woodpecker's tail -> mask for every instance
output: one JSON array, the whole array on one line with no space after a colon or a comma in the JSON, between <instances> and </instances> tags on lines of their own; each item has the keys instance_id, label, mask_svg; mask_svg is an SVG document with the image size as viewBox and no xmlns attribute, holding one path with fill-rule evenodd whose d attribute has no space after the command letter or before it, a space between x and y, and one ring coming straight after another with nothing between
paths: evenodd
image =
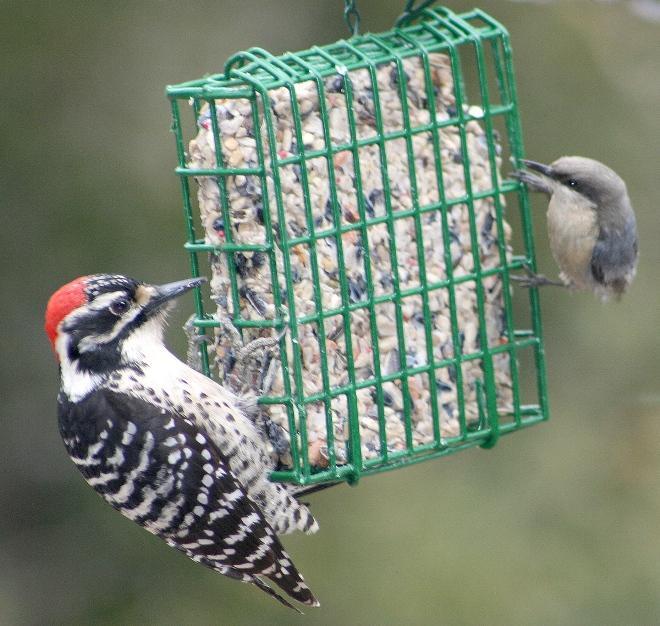
<instances>
[{"instance_id":1,"label":"woodpecker's tail","mask_svg":"<svg viewBox=\"0 0 660 626\"><path fill-rule=\"evenodd\" d=\"M224 575L242 582L251 583L285 606L292 609L301 614L300 610L263 581L259 576L265 576L274 582L291 597L304 604L315 607L320 605L306 584L286 553L282 550L279 559L273 563L268 569L261 572L248 573L229 566L224 566L205 558L201 558L199 562Z\"/></svg>"},{"instance_id":2,"label":"woodpecker's tail","mask_svg":"<svg viewBox=\"0 0 660 626\"><path fill-rule=\"evenodd\" d=\"M304 614L300 609L292 604L287 600L276 592L268 585L258 577L254 577L250 582L285 606L295 611L300 614Z\"/></svg>"},{"instance_id":3,"label":"woodpecker's tail","mask_svg":"<svg viewBox=\"0 0 660 626\"><path fill-rule=\"evenodd\" d=\"M291 597L303 604L315 607L320 606L319 602L313 594L302 577L284 550L281 554L269 570L262 572L262 575L268 578L277 585ZM286 600L281 598L261 580L261 585L255 583L261 588L268 593L275 596L282 602L287 604Z\"/></svg>"}]
</instances>

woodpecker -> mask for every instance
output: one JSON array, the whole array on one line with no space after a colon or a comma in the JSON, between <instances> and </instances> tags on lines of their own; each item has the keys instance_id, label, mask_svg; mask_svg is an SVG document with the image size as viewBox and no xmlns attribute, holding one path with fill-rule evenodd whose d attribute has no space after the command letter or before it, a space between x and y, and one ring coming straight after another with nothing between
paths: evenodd
<instances>
[{"instance_id":1,"label":"woodpecker","mask_svg":"<svg viewBox=\"0 0 660 626\"><path fill-rule=\"evenodd\" d=\"M550 197L547 214L548 229L551 251L560 269L560 282L547 279L543 276L530 274L528 278L521 281L529 285L557 285L579 290L591 291L604 301L612 296L619 298L634 279L638 260L638 237L635 217L625 183L617 173L599 161L579 156L564 156L548 165L528 160L521 160L526 169L515 172L514 176L526 184L531 190L544 193Z\"/></svg>"},{"instance_id":2,"label":"woodpecker","mask_svg":"<svg viewBox=\"0 0 660 626\"><path fill-rule=\"evenodd\" d=\"M204 279L191 279L155 286L120 275L101 274L81 277L59 288L51 297L46 308L45 329L59 361L61 387L58 397L59 429L68 453L89 485L117 510L192 559L232 578L252 583L287 606L298 610L263 581L268 578L295 600L314 607L319 604L276 536L297 530L314 533L319 527L306 506L298 502L284 485L267 480L272 464L268 440L250 417L244 400L179 360L165 347L163 338L166 313L175 298L202 283Z\"/></svg>"}]
</instances>

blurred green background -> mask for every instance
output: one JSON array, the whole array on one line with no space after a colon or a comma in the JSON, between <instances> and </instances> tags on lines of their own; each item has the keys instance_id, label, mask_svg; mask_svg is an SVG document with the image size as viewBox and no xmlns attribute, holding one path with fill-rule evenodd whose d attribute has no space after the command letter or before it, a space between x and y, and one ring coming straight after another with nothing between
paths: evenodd
<instances>
[{"instance_id":1,"label":"blurred green background","mask_svg":"<svg viewBox=\"0 0 660 626\"><path fill-rule=\"evenodd\" d=\"M625 3L575 1L538 4L488 0L477 3L508 26L513 40L527 155L546 162L568 152L604 160L627 180L639 221L642 256L637 280L623 302L603 305L588 295L547 290L543 295L552 421L506 438L490 451L477 450L364 480L356 489L341 487L310 497L322 528L316 537L293 536L284 542L323 605L300 619L253 588L230 581L189 561L110 509L86 486L65 454L56 426L57 367L42 329L43 309L51 291L78 274L119 271L157 283L188 276L174 146L164 86L219 71L229 54L255 44L276 53L346 37L340 1L103 1L30 2L0 2L0 120L2 240L2 427L0 468L0 623L5 624L651 624L660 623L660 390L658 357L660 230L657 195L660 124L660 24L636 16ZM389 29L404 1L360 1L364 31ZM533 199L541 269L555 274L544 234L544 199ZM183 352L182 311L174 318L169 337L179 353ZM456 11L474 8L473 0L445 2Z\"/></svg>"}]
</instances>

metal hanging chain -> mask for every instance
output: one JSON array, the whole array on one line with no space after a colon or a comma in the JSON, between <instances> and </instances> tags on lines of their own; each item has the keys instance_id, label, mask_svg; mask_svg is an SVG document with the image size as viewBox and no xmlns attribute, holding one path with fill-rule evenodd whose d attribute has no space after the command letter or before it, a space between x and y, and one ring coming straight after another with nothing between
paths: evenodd
<instances>
[{"instance_id":1,"label":"metal hanging chain","mask_svg":"<svg viewBox=\"0 0 660 626\"><path fill-rule=\"evenodd\" d=\"M417 5L418 0L406 0L404 11L395 22L395 26L400 27L416 18L427 8L435 2L435 0L420 0ZM360 23L361 17L357 5L357 0L344 0L344 18L352 38L359 35Z\"/></svg>"},{"instance_id":2,"label":"metal hanging chain","mask_svg":"<svg viewBox=\"0 0 660 626\"><path fill-rule=\"evenodd\" d=\"M395 22L395 26L399 27L415 19L428 7L436 1L434 0L421 0L417 6L415 6L417 0L407 0L405 6L404 11Z\"/></svg>"},{"instance_id":3,"label":"metal hanging chain","mask_svg":"<svg viewBox=\"0 0 660 626\"><path fill-rule=\"evenodd\" d=\"M344 18L352 37L359 35L359 29L361 16L357 8L357 0L344 0Z\"/></svg>"}]
</instances>

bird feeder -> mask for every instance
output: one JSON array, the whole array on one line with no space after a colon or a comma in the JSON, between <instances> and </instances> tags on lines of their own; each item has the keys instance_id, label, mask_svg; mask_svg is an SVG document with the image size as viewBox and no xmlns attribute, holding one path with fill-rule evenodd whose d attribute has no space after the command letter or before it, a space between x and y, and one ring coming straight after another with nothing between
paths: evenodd
<instances>
[{"instance_id":1,"label":"bird feeder","mask_svg":"<svg viewBox=\"0 0 660 626\"><path fill-rule=\"evenodd\" d=\"M514 307L510 273L535 266L531 221L524 187L500 173L505 158L516 168L523 153L509 38L503 26L479 9L461 15L425 4L407 11L392 30L377 34L354 34L350 39L276 57L257 47L231 56L221 74L167 88L173 119L192 275L210 275L210 299L197 292L194 328L209 341L199 343L202 369L222 384L258 393L262 424L274 443L274 480L309 486L345 481L353 484L362 476L445 455L474 446L492 447L500 436L547 419L545 364L537 290L518 290ZM237 337L246 345L273 345L261 352L241 352Z\"/></svg>"}]
</instances>

